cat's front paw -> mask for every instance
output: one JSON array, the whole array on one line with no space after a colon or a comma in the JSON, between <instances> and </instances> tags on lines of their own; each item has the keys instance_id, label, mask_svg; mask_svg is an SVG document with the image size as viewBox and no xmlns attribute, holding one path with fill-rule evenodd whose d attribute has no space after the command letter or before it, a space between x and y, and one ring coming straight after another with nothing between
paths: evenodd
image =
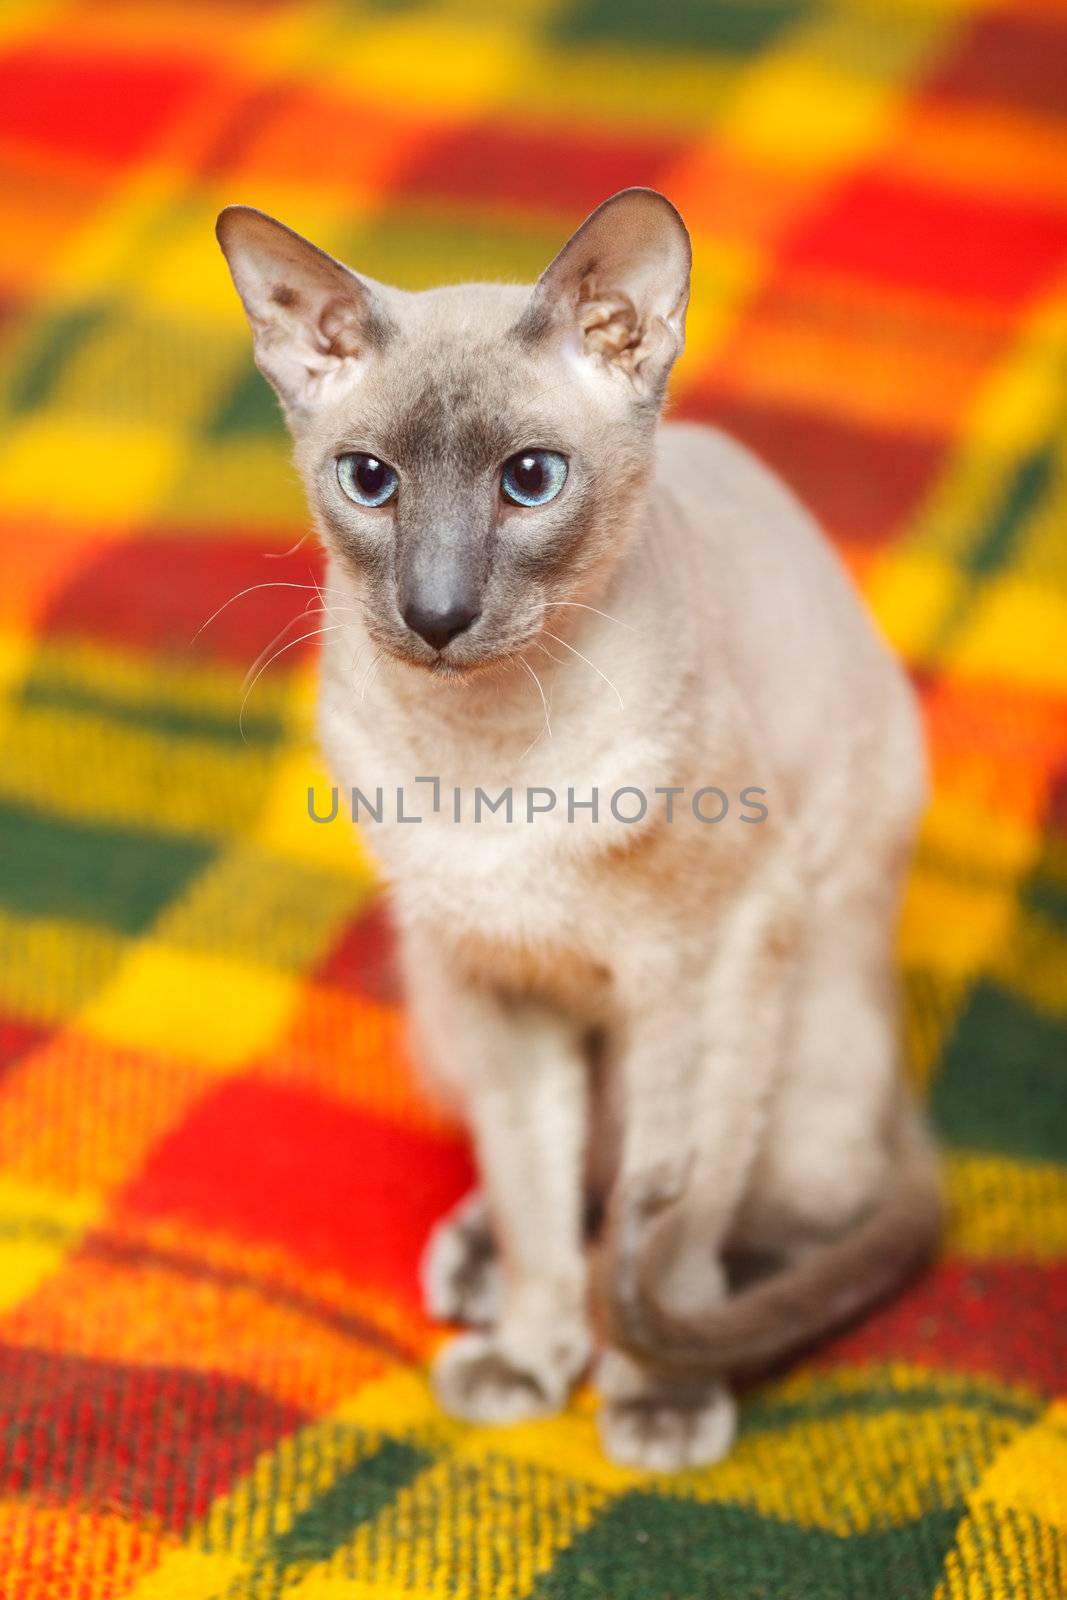
<instances>
[{"instance_id":1,"label":"cat's front paw","mask_svg":"<svg viewBox=\"0 0 1067 1600\"><path fill-rule=\"evenodd\" d=\"M434 1320L462 1322L472 1326L492 1326L499 1314L501 1279L500 1264L486 1206L481 1194L475 1190L436 1223L425 1248L420 1265L420 1277L426 1310Z\"/></svg>"},{"instance_id":2,"label":"cat's front paw","mask_svg":"<svg viewBox=\"0 0 1067 1600\"><path fill-rule=\"evenodd\" d=\"M622 1354L608 1351L602 1359L598 1380L603 1398L598 1415L598 1427L603 1448L610 1459L620 1465L662 1472L673 1472L712 1464L727 1456L736 1435L737 1407L725 1385L715 1382L685 1387L665 1387L652 1378L645 1379Z\"/></svg>"},{"instance_id":3,"label":"cat's front paw","mask_svg":"<svg viewBox=\"0 0 1067 1600\"><path fill-rule=\"evenodd\" d=\"M463 1420L484 1423L506 1423L552 1415L564 1407L572 1384L588 1361L589 1346L585 1334L561 1335L541 1344L525 1343L523 1349L490 1333L472 1332L455 1337L438 1355L432 1373L433 1387L442 1406L448 1413Z\"/></svg>"}]
</instances>

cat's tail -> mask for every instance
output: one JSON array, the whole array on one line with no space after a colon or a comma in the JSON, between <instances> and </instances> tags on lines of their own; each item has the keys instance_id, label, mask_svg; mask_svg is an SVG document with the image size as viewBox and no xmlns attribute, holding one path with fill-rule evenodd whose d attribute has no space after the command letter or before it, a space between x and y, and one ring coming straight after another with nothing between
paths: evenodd
<instances>
[{"instance_id":1,"label":"cat's tail","mask_svg":"<svg viewBox=\"0 0 1067 1600\"><path fill-rule=\"evenodd\" d=\"M763 1367L841 1326L900 1287L935 1252L943 1222L943 1200L933 1145L915 1108L903 1094L892 1122L890 1185L876 1208L846 1232L811 1249L778 1270L696 1314L669 1313L655 1298L655 1239L639 1270L637 1304L624 1307L615 1302L615 1337L645 1363L669 1373L742 1373Z\"/></svg>"}]
</instances>

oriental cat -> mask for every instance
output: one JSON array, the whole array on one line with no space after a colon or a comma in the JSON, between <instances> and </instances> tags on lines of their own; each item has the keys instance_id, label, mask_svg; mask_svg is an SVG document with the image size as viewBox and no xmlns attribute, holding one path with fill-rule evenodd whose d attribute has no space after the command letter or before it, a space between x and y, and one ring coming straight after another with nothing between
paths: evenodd
<instances>
[{"instance_id":1,"label":"oriental cat","mask_svg":"<svg viewBox=\"0 0 1067 1600\"><path fill-rule=\"evenodd\" d=\"M891 1291L934 1250L942 1212L933 1151L901 1078L894 949L899 899L925 794L924 755L914 696L818 527L785 486L745 449L713 428L660 420L669 372L683 348L690 270L690 238L675 208L657 192L632 188L609 199L587 219L532 286L473 283L408 293L356 274L263 213L237 205L222 212L217 232L252 328L256 363L279 395L326 558L319 728L340 792L404 797L364 834L390 882L416 1058L470 1127L480 1184L433 1232L422 1263L426 1302L434 1317L469 1325L441 1347L432 1376L442 1406L458 1417L496 1423L553 1413L591 1372L604 1450L617 1462L665 1470L712 1462L730 1450L736 1424L730 1377L782 1358ZM514 802L473 813L476 791Z\"/></svg>"}]
</instances>

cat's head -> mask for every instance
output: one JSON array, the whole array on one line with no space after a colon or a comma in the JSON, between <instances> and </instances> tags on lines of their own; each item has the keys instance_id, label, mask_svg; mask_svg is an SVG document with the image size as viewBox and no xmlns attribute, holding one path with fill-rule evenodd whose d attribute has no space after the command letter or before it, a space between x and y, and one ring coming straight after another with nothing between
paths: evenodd
<instances>
[{"instance_id":1,"label":"cat's head","mask_svg":"<svg viewBox=\"0 0 1067 1600\"><path fill-rule=\"evenodd\" d=\"M622 554L644 502L656 424L671 366L683 347L690 267L689 234L671 203L652 190L630 188L604 203L581 226L532 287L473 283L411 294L359 276L263 213L237 205L222 212L216 230L253 330L256 363L281 398L316 523L326 544L357 579L369 631L379 647L409 662L440 670L467 671L512 656L565 614L551 609L578 594Z\"/></svg>"}]
</instances>

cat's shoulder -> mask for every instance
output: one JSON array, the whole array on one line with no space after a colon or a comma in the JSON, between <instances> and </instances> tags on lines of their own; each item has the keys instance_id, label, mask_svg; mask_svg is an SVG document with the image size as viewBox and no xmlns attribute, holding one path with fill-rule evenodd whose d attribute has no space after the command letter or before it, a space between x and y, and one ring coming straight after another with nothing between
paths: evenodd
<instances>
[{"instance_id":1,"label":"cat's shoulder","mask_svg":"<svg viewBox=\"0 0 1067 1600\"><path fill-rule=\"evenodd\" d=\"M664 421L659 427L656 452L657 474L674 489L692 494L703 506L713 502L738 504L768 514L783 515L809 523L810 517L793 492L773 467L746 445L719 427L688 420Z\"/></svg>"},{"instance_id":2,"label":"cat's shoulder","mask_svg":"<svg viewBox=\"0 0 1067 1600\"><path fill-rule=\"evenodd\" d=\"M753 585L769 599L775 572L781 582L787 569L806 585L814 580L833 591L842 588L837 564L820 525L781 476L746 445L719 428L691 421L671 421L661 424L657 439L654 500L661 506L660 520L674 523L673 536L680 547L715 563L715 586L726 597L732 572L741 586L733 599L738 606L754 604Z\"/></svg>"}]
</instances>

